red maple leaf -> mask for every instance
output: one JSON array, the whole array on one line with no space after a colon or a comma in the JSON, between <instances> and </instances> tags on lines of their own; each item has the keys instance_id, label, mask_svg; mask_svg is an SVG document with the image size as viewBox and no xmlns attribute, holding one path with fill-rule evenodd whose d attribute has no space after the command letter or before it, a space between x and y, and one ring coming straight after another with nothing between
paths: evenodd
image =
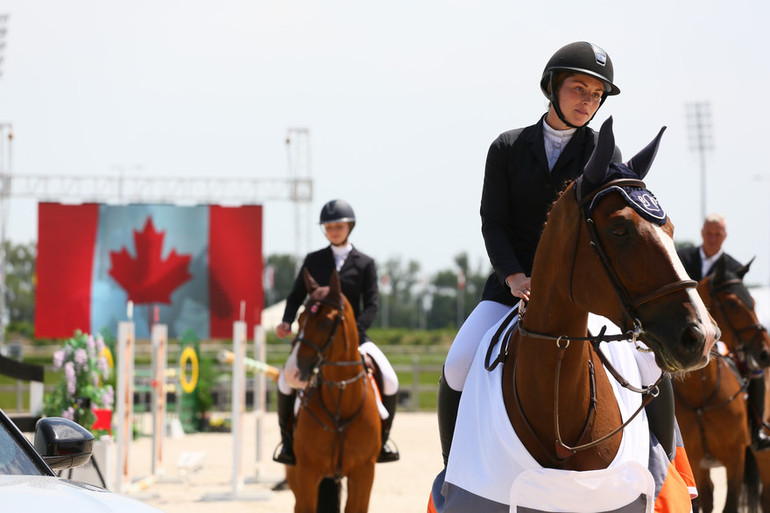
<instances>
[{"instance_id":1,"label":"red maple leaf","mask_svg":"<svg viewBox=\"0 0 770 513\"><path fill-rule=\"evenodd\" d=\"M178 255L173 248L167 258L163 261L161 253L165 231L157 232L149 216L142 232L133 231L136 258L132 258L125 246L118 252L110 251L111 266L109 273L121 286L128 294L128 298L136 304L159 303L171 304L170 294L185 282L193 277L187 270L191 260L191 255Z\"/></svg>"}]
</instances>

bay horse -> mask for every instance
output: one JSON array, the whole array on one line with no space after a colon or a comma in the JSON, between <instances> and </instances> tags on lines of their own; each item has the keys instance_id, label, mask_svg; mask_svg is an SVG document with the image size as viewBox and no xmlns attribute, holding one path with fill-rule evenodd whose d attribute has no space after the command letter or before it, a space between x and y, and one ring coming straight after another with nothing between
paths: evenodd
<instances>
[{"instance_id":1,"label":"bay horse","mask_svg":"<svg viewBox=\"0 0 770 513\"><path fill-rule=\"evenodd\" d=\"M751 262L734 271L727 270L723 259L719 259L714 265L714 272L700 281L697 288L707 307L720 327L727 352L714 351L710 364L700 370L684 374L674 382L676 413L685 447L693 469L699 495L693 509L709 513L713 510L713 483L710 477L710 467L724 466L727 478L727 490L724 512L738 512L745 477L752 477L747 484L747 502L752 511L756 510L758 499L758 478L756 464L753 458L747 456L750 445L747 417L750 413L744 395L747 389L750 372L770 366L770 338L765 328L759 323L751 296L742 279L750 268Z\"/></svg>"},{"instance_id":2,"label":"bay horse","mask_svg":"<svg viewBox=\"0 0 770 513\"><path fill-rule=\"evenodd\" d=\"M569 184L551 207L534 259L530 301L517 317L515 309L483 337L464 387L448 466L435 480L427 511L490 513L517 511L587 511L584 504L590 504L594 511L651 511L657 485L654 474L643 465L652 460L651 438L642 409L658 391L655 385L643 386L633 344L601 342L631 340L665 372L676 373L705 366L719 331L676 255L672 237L674 227L642 180L650 168L663 132L626 164L610 163L615 147L611 117L601 127L596 146L580 178ZM587 334L589 311L607 318L622 330L621 337ZM690 511L690 493L683 482L678 495L661 510ZM620 393L635 397L634 409L616 399ZM611 363L601 348L618 355ZM634 458L626 464L619 460L628 457Z\"/></svg>"},{"instance_id":3,"label":"bay horse","mask_svg":"<svg viewBox=\"0 0 770 513\"><path fill-rule=\"evenodd\" d=\"M309 383L300 396L300 408L295 421L294 450L297 462L295 466L286 466L287 481L295 497L295 513L316 513L318 506L319 487L323 478L333 478L338 484L343 477L347 477L347 498L344 513L362 513L367 511L374 478L375 464L381 448L380 418L374 389L362 356L359 352L358 333L352 307L341 291L338 274L333 271L329 287L320 287L305 269L304 278L309 296L299 320L297 366L300 372L300 380Z\"/></svg>"}]
</instances>

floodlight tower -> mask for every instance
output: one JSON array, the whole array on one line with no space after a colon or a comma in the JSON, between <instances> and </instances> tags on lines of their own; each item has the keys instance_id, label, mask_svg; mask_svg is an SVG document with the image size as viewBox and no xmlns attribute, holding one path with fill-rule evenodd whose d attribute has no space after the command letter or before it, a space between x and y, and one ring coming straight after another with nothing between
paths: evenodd
<instances>
[{"instance_id":1,"label":"floodlight tower","mask_svg":"<svg viewBox=\"0 0 770 513\"><path fill-rule=\"evenodd\" d=\"M286 137L289 176L291 181L291 189L290 198L294 206L295 236L295 252L297 260L297 267L301 266L305 255L309 250L311 218L310 213L310 206L313 196L310 165L310 153L309 128L289 128Z\"/></svg>"},{"instance_id":2,"label":"floodlight tower","mask_svg":"<svg viewBox=\"0 0 770 513\"><path fill-rule=\"evenodd\" d=\"M694 102L686 105L689 132L690 136L690 149L699 155L700 163L701 185L701 223L705 218L707 213L706 208L706 152L713 150L713 145L710 102Z\"/></svg>"}]
</instances>

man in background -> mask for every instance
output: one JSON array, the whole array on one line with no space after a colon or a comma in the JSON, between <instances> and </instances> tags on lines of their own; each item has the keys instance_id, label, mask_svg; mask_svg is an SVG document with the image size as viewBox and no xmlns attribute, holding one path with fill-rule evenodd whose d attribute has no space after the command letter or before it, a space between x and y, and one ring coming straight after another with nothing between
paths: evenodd
<instances>
[{"instance_id":1,"label":"man in background","mask_svg":"<svg viewBox=\"0 0 770 513\"><path fill-rule=\"evenodd\" d=\"M727 236L725 219L719 214L713 213L706 216L702 228L701 233L703 244L698 247L689 247L678 250L678 255L691 279L699 281L710 273L714 264L720 256L724 256L727 271L734 271L741 267L740 263L722 250L722 245Z\"/></svg>"}]
</instances>

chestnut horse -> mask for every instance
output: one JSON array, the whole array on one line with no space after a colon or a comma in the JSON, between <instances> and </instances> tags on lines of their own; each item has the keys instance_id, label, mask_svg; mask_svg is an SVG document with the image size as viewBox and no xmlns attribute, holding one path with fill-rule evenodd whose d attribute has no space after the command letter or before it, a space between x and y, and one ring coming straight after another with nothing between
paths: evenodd
<instances>
[{"instance_id":1,"label":"chestnut horse","mask_svg":"<svg viewBox=\"0 0 770 513\"><path fill-rule=\"evenodd\" d=\"M294 434L294 449L297 462L295 466L286 466L287 481L295 497L295 513L316 513L318 506L318 491L322 478L334 478L338 483L343 477L347 477L347 490L346 513L362 513L367 511L374 478L375 465L381 446L380 418L374 390L362 356L358 349L359 344L357 328L351 305L341 292L339 278L336 272L332 274L329 287L320 287L305 269L304 277L309 296L299 320L297 363L301 380L309 383L301 394L301 407L297 416Z\"/></svg>"},{"instance_id":2,"label":"chestnut horse","mask_svg":"<svg viewBox=\"0 0 770 513\"><path fill-rule=\"evenodd\" d=\"M685 447L693 469L699 495L694 507L708 513L713 510L713 484L710 478L710 467L725 466L727 481L726 503L723 512L738 512L745 469L753 478L747 485L749 506L756 509L758 498L756 494L758 486L754 459L746 457L750 442L747 420L747 404L744 398L750 371L770 367L770 338L765 328L759 323L754 310L754 302L742 280L749 269L751 262L733 272L726 270L724 259L716 261L714 272L700 281L698 291L712 315L720 327L727 350L727 355L715 351L709 364L700 370L685 374L675 382L676 413Z\"/></svg>"},{"instance_id":3,"label":"chestnut horse","mask_svg":"<svg viewBox=\"0 0 770 513\"><path fill-rule=\"evenodd\" d=\"M611 117L602 125L595 150L579 179L570 184L551 207L535 256L531 280L531 298L517 325L512 313L482 339L463 391L448 466L435 480L427 511L509 512L521 507L544 511L587 511L575 505L593 504L596 510L651 511L652 496L656 493L653 473L647 469L651 440L644 415L637 415L657 391L657 386L642 386L633 346L627 343L601 344L612 351L627 354L622 366L612 365L598 345L603 341L633 340L640 349L653 350L655 362L665 372L676 373L704 366L719 332L676 255L672 238L673 226L643 181L656 153L662 133L626 164L610 163L615 148ZM621 337L587 336L589 311L608 318L623 331ZM639 408L630 409L620 403L608 372L619 384L645 396L622 392L635 397ZM619 495L641 476L647 494ZM582 498L567 490L583 477L597 477L592 483L582 481ZM690 495L686 486L679 488L678 503L690 510ZM623 467L615 458L633 454L636 459ZM616 470L629 473L617 479L609 475ZM489 404L478 404L488 396Z\"/></svg>"}]
</instances>

